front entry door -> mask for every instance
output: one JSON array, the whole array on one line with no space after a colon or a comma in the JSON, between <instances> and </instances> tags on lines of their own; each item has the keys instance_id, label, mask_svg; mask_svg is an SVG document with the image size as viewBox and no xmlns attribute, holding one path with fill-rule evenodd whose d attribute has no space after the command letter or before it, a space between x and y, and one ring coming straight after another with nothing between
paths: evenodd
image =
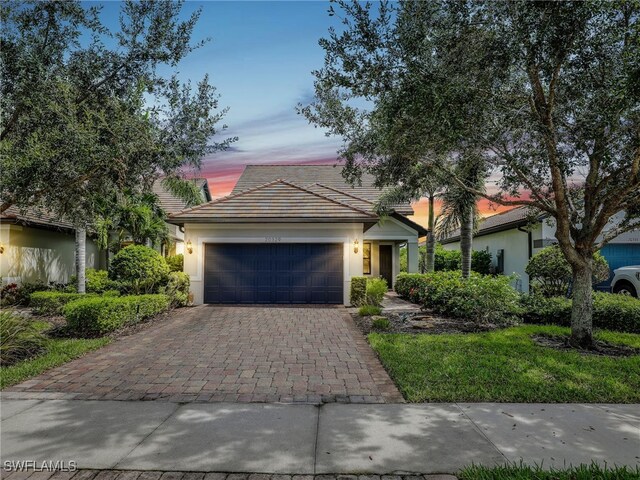
<instances>
[{"instance_id":1,"label":"front entry door","mask_svg":"<svg viewBox=\"0 0 640 480\"><path fill-rule=\"evenodd\" d=\"M393 270L392 265L392 245L379 245L379 264L380 276L385 279L390 290L392 287Z\"/></svg>"}]
</instances>

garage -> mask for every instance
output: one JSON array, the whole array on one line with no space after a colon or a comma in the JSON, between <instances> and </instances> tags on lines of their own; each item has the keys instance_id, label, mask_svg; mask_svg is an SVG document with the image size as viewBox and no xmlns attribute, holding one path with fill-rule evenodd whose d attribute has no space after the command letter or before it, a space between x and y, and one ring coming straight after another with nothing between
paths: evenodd
<instances>
[{"instance_id":1,"label":"garage","mask_svg":"<svg viewBox=\"0 0 640 480\"><path fill-rule=\"evenodd\" d=\"M204 258L204 303L219 304L342 304L344 279L343 270L343 244L323 243L210 243L205 245Z\"/></svg>"}]
</instances>

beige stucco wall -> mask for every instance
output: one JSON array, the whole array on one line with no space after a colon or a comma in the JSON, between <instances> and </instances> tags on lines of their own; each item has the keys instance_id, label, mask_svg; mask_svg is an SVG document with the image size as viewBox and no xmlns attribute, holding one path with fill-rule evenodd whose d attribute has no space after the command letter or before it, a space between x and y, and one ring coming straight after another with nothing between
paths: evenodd
<instances>
[{"instance_id":1,"label":"beige stucco wall","mask_svg":"<svg viewBox=\"0 0 640 480\"><path fill-rule=\"evenodd\" d=\"M4 283L35 281L67 283L75 271L75 236L71 233L15 225L3 224L0 228L0 242L4 248L4 252L0 256L0 275ZM86 259L88 268L105 268L103 257L92 240L87 238Z\"/></svg>"}]
</instances>

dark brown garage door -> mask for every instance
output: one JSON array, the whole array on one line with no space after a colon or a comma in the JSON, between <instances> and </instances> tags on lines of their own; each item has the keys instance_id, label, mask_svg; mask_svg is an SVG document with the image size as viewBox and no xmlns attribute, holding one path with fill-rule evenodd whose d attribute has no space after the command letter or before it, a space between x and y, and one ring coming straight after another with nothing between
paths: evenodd
<instances>
[{"instance_id":1,"label":"dark brown garage door","mask_svg":"<svg viewBox=\"0 0 640 480\"><path fill-rule=\"evenodd\" d=\"M302 244L268 243L266 244L209 244L205 246L204 303L249 304L343 304L343 244Z\"/></svg>"}]
</instances>

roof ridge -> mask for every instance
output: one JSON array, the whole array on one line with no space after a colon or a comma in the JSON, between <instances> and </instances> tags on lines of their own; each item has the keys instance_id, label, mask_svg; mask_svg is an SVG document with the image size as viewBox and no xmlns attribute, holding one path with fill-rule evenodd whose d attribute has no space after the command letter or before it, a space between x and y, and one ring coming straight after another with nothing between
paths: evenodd
<instances>
[{"instance_id":1,"label":"roof ridge","mask_svg":"<svg viewBox=\"0 0 640 480\"><path fill-rule=\"evenodd\" d=\"M357 200L359 200L369 204L374 205L374 202L367 200L363 198L343 191L317 182L316 182L312 185L317 185L326 189L331 190L335 192L340 193L346 196L348 196Z\"/></svg>"},{"instance_id":2,"label":"roof ridge","mask_svg":"<svg viewBox=\"0 0 640 480\"><path fill-rule=\"evenodd\" d=\"M250 188L234 194L230 194L198 205L175 212L171 213L169 217L191 211L197 210L203 207L219 203L234 198L244 195L258 189L260 189L276 183L282 182L281 178L255 187Z\"/></svg>"},{"instance_id":3,"label":"roof ridge","mask_svg":"<svg viewBox=\"0 0 640 480\"><path fill-rule=\"evenodd\" d=\"M288 185L321 198L362 213L372 217L377 218L374 214L365 210L358 208L343 202L337 200L307 189L307 188L294 184L284 180L280 179L281 182Z\"/></svg>"},{"instance_id":4,"label":"roof ridge","mask_svg":"<svg viewBox=\"0 0 640 480\"><path fill-rule=\"evenodd\" d=\"M487 219L506 214L518 209L525 209L530 207L527 205L518 205L508 210L502 211L486 217L482 217L482 220L487 220Z\"/></svg>"}]
</instances>

